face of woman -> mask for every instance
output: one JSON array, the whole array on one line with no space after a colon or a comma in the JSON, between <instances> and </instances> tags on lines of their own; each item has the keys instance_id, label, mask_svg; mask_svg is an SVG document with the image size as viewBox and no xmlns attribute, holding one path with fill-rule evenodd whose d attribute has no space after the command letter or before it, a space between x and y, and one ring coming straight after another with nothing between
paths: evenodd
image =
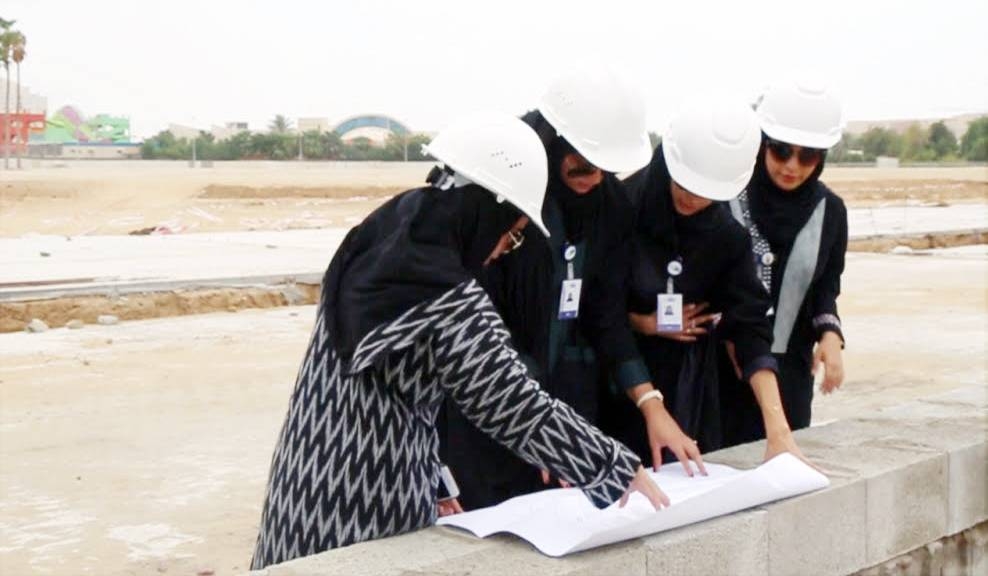
<instances>
[{"instance_id":1,"label":"face of woman","mask_svg":"<svg viewBox=\"0 0 988 576\"><path fill-rule=\"evenodd\" d=\"M521 216L514 224L509 231L503 234L486 260L482 265L487 266L493 262L499 257L520 247L524 241L523 229L528 225L530 219L526 216Z\"/></svg>"},{"instance_id":2,"label":"face of woman","mask_svg":"<svg viewBox=\"0 0 988 576\"><path fill-rule=\"evenodd\" d=\"M691 193L674 181L671 181L671 190L674 207L677 213L683 216L690 216L699 212L706 208L712 204L712 200L695 195Z\"/></svg>"},{"instance_id":3,"label":"face of woman","mask_svg":"<svg viewBox=\"0 0 988 576\"><path fill-rule=\"evenodd\" d=\"M587 193L600 184L603 178L603 172L578 153L572 152L564 156L560 164L560 177L564 184L574 192L581 195Z\"/></svg>"},{"instance_id":4,"label":"face of woman","mask_svg":"<svg viewBox=\"0 0 988 576\"><path fill-rule=\"evenodd\" d=\"M770 140L765 147L765 165L768 175L776 186L785 191L793 191L805 182L813 174L820 162L822 155L820 150L798 146Z\"/></svg>"}]
</instances>

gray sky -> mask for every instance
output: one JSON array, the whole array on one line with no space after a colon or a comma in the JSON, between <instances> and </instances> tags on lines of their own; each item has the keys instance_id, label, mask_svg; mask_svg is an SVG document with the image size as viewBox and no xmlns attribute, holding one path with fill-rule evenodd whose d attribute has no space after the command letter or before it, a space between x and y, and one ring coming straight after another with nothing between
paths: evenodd
<instances>
[{"instance_id":1,"label":"gray sky","mask_svg":"<svg viewBox=\"0 0 988 576\"><path fill-rule=\"evenodd\" d=\"M680 103L699 94L717 92L751 99L772 78L790 76L804 67L818 71L844 96L848 119L932 118L988 110L988 43L983 39L988 5L984 0L931 1L833 0L824 2L770 1L702 1L676 2L503 0L484 2L444 0L277 0L4 0L0 16L15 20L28 39L28 55L21 73L23 83L48 98L50 111L71 103L88 115L103 112L130 115L135 136L149 136L172 122L201 126L246 119L254 129L263 128L274 115L327 117L336 121L357 113L385 112L405 122L414 130L436 130L463 112L492 107L516 114L533 107L553 70L597 59L616 63L639 83L648 103L651 128L659 132Z\"/></svg>"}]
</instances>

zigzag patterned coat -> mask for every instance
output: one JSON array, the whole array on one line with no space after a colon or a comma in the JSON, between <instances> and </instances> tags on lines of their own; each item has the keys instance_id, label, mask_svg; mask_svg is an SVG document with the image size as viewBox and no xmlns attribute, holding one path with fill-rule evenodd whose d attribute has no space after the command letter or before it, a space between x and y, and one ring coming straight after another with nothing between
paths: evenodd
<instances>
[{"instance_id":1,"label":"zigzag patterned coat","mask_svg":"<svg viewBox=\"0 0 988 576\"><path fill-rule=\"evenodd\" d=\"M467 281L373 329L359 342L347 370L335 351L321 309L276 448L253 561L254 569L358 542L407 532L433 524L436 518L436 497L440 468L435 418L444 395L451 398L476 427L509 447L532 465L548 470L582 488L595 505L603 507L619 499L632 479L640 461L624 446L596 430L565 405L543 393L509 344L508 332L485 292L475 281Z\"/></svg>"}]
</instances>

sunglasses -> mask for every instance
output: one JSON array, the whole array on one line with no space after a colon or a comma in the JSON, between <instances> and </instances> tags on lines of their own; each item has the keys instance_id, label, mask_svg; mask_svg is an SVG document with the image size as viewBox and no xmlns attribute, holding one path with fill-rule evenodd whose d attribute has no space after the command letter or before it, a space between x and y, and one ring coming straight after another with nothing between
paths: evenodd
<instances>
[{"instance_id":1,"label":"sunglasses","mask_svg":"<svg viewBox=\"0 0 988 576\"><path fill-rule=\"evenodd\" d=\"M805 147L797 147L790 144L772 139L768 139L766 145L768 149L773 155L777 159L781 162L787 162L796 153L798 163L805 167L812 166L821 161L825 153L825 150ZM799 148L797 155L795 148Z\"/></svg>"}]
</instances>

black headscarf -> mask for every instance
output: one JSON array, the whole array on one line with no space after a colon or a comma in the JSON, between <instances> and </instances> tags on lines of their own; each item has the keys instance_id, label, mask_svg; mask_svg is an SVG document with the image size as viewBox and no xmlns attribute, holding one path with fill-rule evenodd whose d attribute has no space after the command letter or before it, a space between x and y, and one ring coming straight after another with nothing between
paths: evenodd
<instances>
[{"instance_id":1,"label":"black headscarf","mask_svg":"<svg viewBox=\"0 0 988 576\"><path fill-rule=\"evenodd\" d=\"M768 152L765 144L766 139L763 134L762 145L758 154L755 170L747 189L752 217L760 233L767 238L773 250L787 249L794 241L796 236L811 216L814 208L825 193L825 187L818 181L826 162L823 156L818 165L808 179L793 191L786 191L776 186L767 172L765 156Z\"/></svg>"},{"instance_id":2,"label":"black headscarf","mask_svg":"<svg viewBox=\"0 0 988 576\"><path fill-rule=\"evenodd\" d=\"M592 234L597 221L606 187L603 180L597 189L584 194L578 194L569 189L563 181L561 173L562 163L565 155L577 152L564 138L558 137L551 142L548 152L548 164L550 168L550 172L547 196L556 202L561 210L566 240L575 244L580 242L588 235Z\"/></svg>"},{"instance_id":3,"label":"black headscarf","mask_svg":"<svg viewBox=\"0 0 988 576\"><path fill-rule=\"evenodd\" d=\"M636 209L636 228L639 233L639 244L649 252L659 248L672 253L680 252L682 239L697 237L705 230L718 226L722 215L716 202L696 213L688 216L681 215L675 209L672 197L671 186L672 179L664 157L661 143L654 151L649 165L626 179L625 184L632 202Z\"/></svg>"},{"instance_id":4,"label":"black headscarf","mask_svg":"<svg viewBox=\"0 0 988 576\"><path fill-rule=\"evenodd\" d=\"M509 203L498 203L493 194L475 184L444 190L431 186L401 193L377 209L347 235L331 262L324 277L322 292L323 309L334 347L344 360L348 361L359 342L374 328L391 320L418 304L439 296L454 287L479 275L486 259L500 238L522 214Z\"/></svg>"}]
</instances>

